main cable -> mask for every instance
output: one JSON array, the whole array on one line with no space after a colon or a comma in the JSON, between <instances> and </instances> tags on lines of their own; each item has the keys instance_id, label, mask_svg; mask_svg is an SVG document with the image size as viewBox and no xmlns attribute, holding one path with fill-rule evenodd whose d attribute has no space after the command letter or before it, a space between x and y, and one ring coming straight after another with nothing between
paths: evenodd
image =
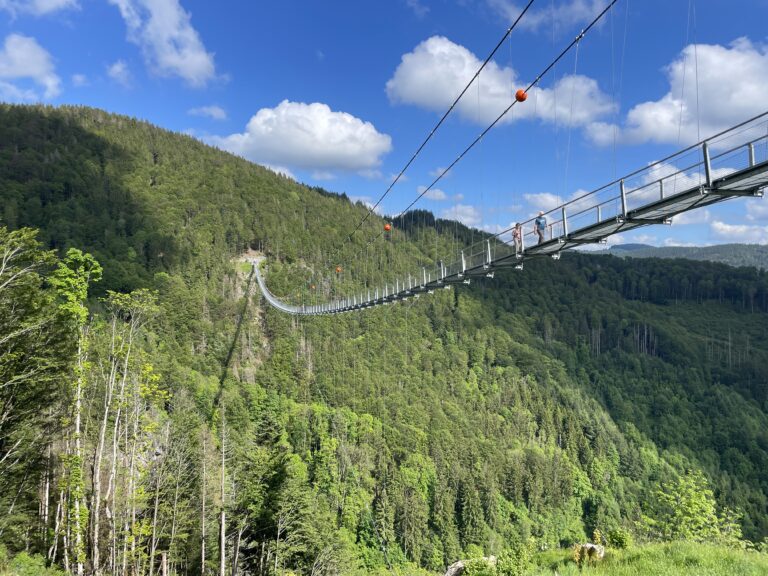
<instances>
[{"instance_id":1,"label":"main cable","mask_svg":"<svg viewBox=\"0 0 768 576\"><path fill-rule=\"evenodd\" d=\"M347 237L343 240L341 245L336 250L332 256L331 262L343 247L344 243L350 241L354 235L363 225L401 178L435 133L454 109L458 103L467 91L496 53L523 17L535 0L530 0L518 16L514 22L507 30L495 47L475 73L474 75L428 135L398 174L386 190L370 208L366 214Z\"/></svg>"},{"instance_id":2,"label":"main cable","mask_svg":"<svg viewBox=\"0 0 768 576\"><path fill-rule=\"evenodd\" d=\"M515 99L511 104L498 115L495 120L476 137L459 155L448 167L443 169L441 173L403 210L398 215L393 218L394 221L400 218L411 208L445 176L470 150L476 146L491 129L495 127L517 102ZM563 49L557 57L522 91L527 94L571 49L581 41L586 34L619 0L612 0L574 39L567 47ZM369 240L367 245L371 244L381 236L383 232L379 232L378 234Z\"/></svg>"}]
</instances>

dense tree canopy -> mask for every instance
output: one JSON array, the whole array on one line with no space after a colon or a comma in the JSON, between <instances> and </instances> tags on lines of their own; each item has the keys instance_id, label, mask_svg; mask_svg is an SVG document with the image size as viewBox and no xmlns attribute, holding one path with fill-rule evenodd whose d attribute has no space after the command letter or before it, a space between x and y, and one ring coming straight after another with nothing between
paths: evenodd
<instances>
[{"instance_id":1,"label":"dense tree canopy","mask_svg":"<svg viewBox=\"0 0 768 576\"><path fill-rule=\"evenodd\" d=\"M758 542L768 535L768 274L755 269L686 261L629 260L579 254L528 263L524 272L498 273L495 279L352 315L296 319L264 306L241 254L256 249L268 256L270 288L283 297L312 301L391 281L393 271L411 271L477 239L481 233L417 212L395 221L392 236L367 246L384 221L372 216L356 238L342 241L368 209L324 190L309 188L186 137L94 109L0 106L0 254L6 254L0 277L0 543L13 552L30 551L73 573L155 574L166 564L178 574L201 574L202 569L264 575L293 572L313 574L437 571L461 557L495 553L512 574L534 550L581 543L598 530L610 538L683 538L734 542L742 536ZM335 275L331 256L362 263Z\"/></svg>"}]
</instances>

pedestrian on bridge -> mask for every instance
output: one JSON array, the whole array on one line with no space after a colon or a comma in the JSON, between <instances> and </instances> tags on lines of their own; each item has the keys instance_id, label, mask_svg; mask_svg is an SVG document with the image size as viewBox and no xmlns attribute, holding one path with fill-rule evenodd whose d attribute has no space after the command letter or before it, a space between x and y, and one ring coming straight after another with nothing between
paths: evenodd
<instances>
[{"instance_id":1,"label":"pedestrian on bridge","mask_svg":"<svg viewBox=\"0 0 768 576\"><path fill-rule=\"evenodd\" d=\"M543 211L539 211L538 216L534 223L534 230L538 237L538 244L544 243L544 238L545 232L547 225L547 220L545 216Z\"/></svg>"},{"instance_id":2,"label":"pedestrian on bridge","mask_svg":"<svg viewBox=\"0 0 768 576\"><path fill-rule=\"evenodd\" d=\"M512 236L514 243L516 256L520 258L522 251L522 227L521 223L516 223L514 227L512 232Z\"/></svg>"}]
</instances>

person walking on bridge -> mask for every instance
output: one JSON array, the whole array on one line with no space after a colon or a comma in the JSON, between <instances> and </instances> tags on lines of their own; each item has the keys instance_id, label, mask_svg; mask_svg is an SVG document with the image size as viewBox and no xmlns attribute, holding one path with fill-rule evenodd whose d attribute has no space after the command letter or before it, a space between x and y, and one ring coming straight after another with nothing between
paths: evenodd
<instances>
[{"instance_id":1,"label":"person walking on bridge","mask_svg":"<svg viewBox=\"0 0 768 576\"><path fill-rule=\"evenodd\" d=\"M534 223L534 230L538 237L538 244L544 243L544 238L545 232L547 225L547 220L545 216L543 211L539 211L538 216Z\"/></svg>"},{"instance_id":2,"label":"person walking on bridge","mask_svg":"<svg viewBox=\"0 0 768 576\"><path fill-rule=\"evenodd\" d=\"M512 237L514 242L515 250L516 257L521 257L522 253L522 226L520 223L516 223L513 229L512 233Z\"/></svg>"}]
</instances>

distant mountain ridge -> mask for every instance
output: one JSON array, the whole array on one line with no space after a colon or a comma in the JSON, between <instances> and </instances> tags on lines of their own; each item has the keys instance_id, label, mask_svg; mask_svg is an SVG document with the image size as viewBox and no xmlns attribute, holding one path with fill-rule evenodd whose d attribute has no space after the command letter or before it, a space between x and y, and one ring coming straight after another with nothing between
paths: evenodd
<instances>
[{"instance_id":1,"label":"distant mountain ridge","mask_svg":"<svg viewBox=\"0 0 768 576\"><path fill-rule=\"evenodd\" d=\"M625 244L613 246L603 253L622 257L655 258L682 258L691 260L721 262L735 267L744 266L752 266L763 270L768 269L768 245L748 244L738 244L734 243L711 246L697 247L672 246L666 247L657 247L641 244Z\"/></svg>"}]
</instances>

